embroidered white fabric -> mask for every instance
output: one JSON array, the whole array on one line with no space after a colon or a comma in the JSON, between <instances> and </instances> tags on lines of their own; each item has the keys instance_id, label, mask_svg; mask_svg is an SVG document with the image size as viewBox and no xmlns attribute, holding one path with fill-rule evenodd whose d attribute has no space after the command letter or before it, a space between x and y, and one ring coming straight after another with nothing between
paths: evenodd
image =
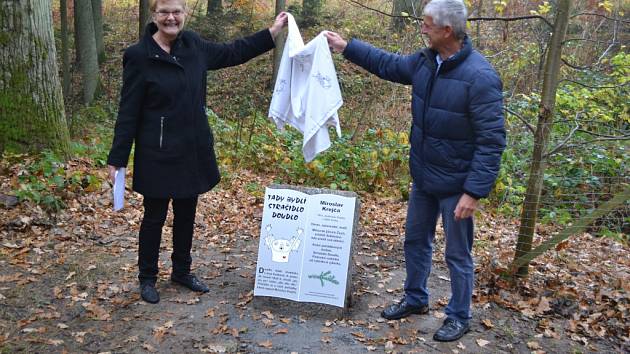
<instances>
[{"instance_id":1,"label":"embroidered white fabric","mask_svg":"<svg viewBox=\"0 0 630 354\"><path fill-rule=\"evenodd\" d=\"M340 123L337 112L343 103L334 65L327 41L323 31L305 46L293 16L288 13L288 34L280 64L268 115L280 130L287 124L294 127L303 133L303 141L302 150L305 161L309 162L313 160L317 154L329 148L331 143L327 127L334 126L337 133L341 137Z\"/></svg>"}]
</instances>

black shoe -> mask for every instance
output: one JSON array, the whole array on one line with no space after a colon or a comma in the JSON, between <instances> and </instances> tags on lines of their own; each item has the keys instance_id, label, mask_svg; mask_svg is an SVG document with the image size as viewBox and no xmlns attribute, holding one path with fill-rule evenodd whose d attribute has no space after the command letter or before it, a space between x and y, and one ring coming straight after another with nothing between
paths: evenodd
<instances>
[{"instance_id":1,"label":"black shoe","mask_svg":"<svg viewBox=\"0 0 630 354\"><path fill-rule=\"evenodd\" d=\"M195 292L200 292L204 293L209 292L208 286L199 280L194 275L190 274L183 275L179 275L171 274L171 281L175 282L184 286Z\"/></svg>"},{"instance_id":2,"label":"black shoe","mask_svg":"<svg viewBox=\"0 0 630 354\"><path fill-rule=\"evenodd\" d=\"M434 334L433 339L437 341L443 342L447 342L454 341L462 337L466 333L470 330L469 324L451 318L447 318L444 322L441 328Z\"/></svg>"},{"instance_id":3,"label":"black shoe","mask_svg":"<svg viewBox=\"0 0 630 354\"><path fill-rule=\"evenodd\" d=\"M403 318L408 316L412 314L425 314L429 312L429 308L428 304L417 306L409 305L404 297L401 301L396 304L390 305L386 309L382 311L381 316L386 319L390 320L394 320Z\"/></svg>"},{"instance_id":4,"label":"black shoe","mask_svg":"<svg viewBox=\"0 0 630 354\"><path fill-rule=\"evenodd\" d=\"M155 304L159 302L160 300L159 294L153 282L144 282L146 283L141 283L140 290L141 296L143 300L149 303Z\"/></svg>"}]
</instances>

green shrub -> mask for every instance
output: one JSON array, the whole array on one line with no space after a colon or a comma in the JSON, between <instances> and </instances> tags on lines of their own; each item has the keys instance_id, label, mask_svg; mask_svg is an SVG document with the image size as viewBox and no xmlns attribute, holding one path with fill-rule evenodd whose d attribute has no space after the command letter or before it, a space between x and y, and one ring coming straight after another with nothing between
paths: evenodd
<instances>
[{"instance_id":1,"label":"green shrub","mask_svg":"<svg viewBox=\"0 0 630 354\"><path fill-rule=\"evenodd\" d=\"M338 138L331 128L330 134L333 145L309 163L305 162L302 153L302 134L293 128L280 131L258 111L247 119L255 122L248 126L247 137L238 121L224 120L210 112L209 121L215 132L215 146L220 164L226 169L248 168L254 171L276 175L277 183L286 183L301 184L335 189L387 193L399 193L405 197L409 182L408 165L408 133L398 133L384 129L368 130L362 139L354 140L345 132Z\"/></svg>"}]
</instances>

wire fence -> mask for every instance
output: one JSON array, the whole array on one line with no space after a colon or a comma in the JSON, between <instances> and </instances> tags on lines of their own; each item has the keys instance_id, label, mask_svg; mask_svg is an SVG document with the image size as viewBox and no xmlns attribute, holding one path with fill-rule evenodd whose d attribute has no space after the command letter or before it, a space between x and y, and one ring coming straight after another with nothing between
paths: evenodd
<instances>
[{"instance_id":1,"label":"wire fence","mask_svg":"<svg viewBox=\"0 0 630 354\"><path fill-rule=\"evenodd\" d=\"M514 266L521 266L555 247L564 241L572 237L588 234L598 237L608 237L626 245L630 239L630 176L627 163L627 148L623 141L614 141L612 147L601 144L592 144L580 150L573 149L565 151L561 157L550 157L546 162L545 172L536 177L540 180L540 194L528 189L532 149L523 149L514 159L523 162L523 169L516 171L510 166L512 172L509 177L514 187L497 198L497 210L507 209L512 211L511 217L519 221L514 248L522 251L520 262L515 262ZM508 150L519 150L515 145L508 145ZM600 151L607 151L605 155Z\"/></svg>"}]
</instances>

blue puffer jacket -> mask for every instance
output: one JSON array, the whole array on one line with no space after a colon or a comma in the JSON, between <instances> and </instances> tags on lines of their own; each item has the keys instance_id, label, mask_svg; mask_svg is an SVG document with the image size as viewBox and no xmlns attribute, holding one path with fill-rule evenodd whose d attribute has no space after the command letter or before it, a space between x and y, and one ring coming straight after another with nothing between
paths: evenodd
<instances>
[{"instance_id":1,"label":"blue puffer jacket","mask_svg":"<svg viewBox=\"0 0 630 354\"><path fill-rule=\"evenodd\" d=\"M383 79L412 86L412 111L413 119L410 137L410 170L414 182L420 189L438 196L447 196L464 192L477 199L485 197L489 194L498 174L502 152L505 147L505 134L503 112L502 84L497 74L488 61L479 53L473 49L470 40L466 37L462 48L456 55L443 62L437 74L436 52L426 48L410 55L400 55L387 52L355 39L349 42L343 54L349 60Z\"/></svg>"}]
</instances>

